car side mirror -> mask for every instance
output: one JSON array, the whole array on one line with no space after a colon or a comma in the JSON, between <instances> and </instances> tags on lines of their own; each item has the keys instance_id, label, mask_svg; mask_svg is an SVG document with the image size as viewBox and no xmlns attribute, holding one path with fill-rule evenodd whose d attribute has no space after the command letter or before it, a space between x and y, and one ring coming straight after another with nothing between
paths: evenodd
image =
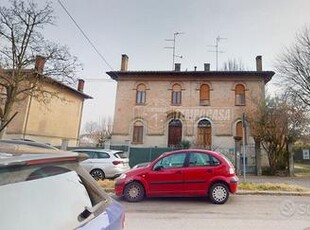
<instances>
[{"instance_id":1,"label":"car side mirror","mask_svg":"<svg viewBox=\"0 0 310 230\"><path fill-rule=\"evenodd\" d=\"M154 170L155 171L160 171L165 168L161 165L159 165L155 167Z\"/></svg>"}]
</instances>

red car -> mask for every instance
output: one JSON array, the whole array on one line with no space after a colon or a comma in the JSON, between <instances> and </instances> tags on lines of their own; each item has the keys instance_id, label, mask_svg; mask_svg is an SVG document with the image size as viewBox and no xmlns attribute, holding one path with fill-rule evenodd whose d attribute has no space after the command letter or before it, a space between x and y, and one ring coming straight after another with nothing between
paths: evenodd
<instances>
[{"instance_id":1,"label":"red car","mask_svg":"<svg viewBox=\"0 0 310 230\"><path fill-rule=\"evenodd\" d=\"M165 153L149 164L144 167L139 167L128 171L116 179L115 186L116 196L124 197L127 201L134 202L141 201L145 196L149 197L154 196L208 196L213 203L218 204L224 204L228 199L230 193L235 193L238 185L238 178L235 174L234 166L226 157L219 153L212 151L193 149L181 150Z\"/></svg>"}]
</instances>

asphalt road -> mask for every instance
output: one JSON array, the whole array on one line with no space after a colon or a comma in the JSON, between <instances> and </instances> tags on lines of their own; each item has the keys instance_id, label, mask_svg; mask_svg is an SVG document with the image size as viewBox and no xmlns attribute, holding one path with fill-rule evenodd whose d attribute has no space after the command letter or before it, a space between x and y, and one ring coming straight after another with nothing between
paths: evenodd
<instances>
[{"instance_id":1,"label":"asphalt road","mask_svg":"<svg viewBox=\"0 0 310 230\"><path fill-rule=\"evenodd\" d=\"M310 230L310 201L309 197L293 196L275 196L243 195L233 195L225 205L215 205L202 198L151 198L138 203L130 203L116 198L124 206L126 213L126 230L178 230L219 229L240 230L244 229L259 230L263 229L282 230Z\"/></svg>"}]
</instances>

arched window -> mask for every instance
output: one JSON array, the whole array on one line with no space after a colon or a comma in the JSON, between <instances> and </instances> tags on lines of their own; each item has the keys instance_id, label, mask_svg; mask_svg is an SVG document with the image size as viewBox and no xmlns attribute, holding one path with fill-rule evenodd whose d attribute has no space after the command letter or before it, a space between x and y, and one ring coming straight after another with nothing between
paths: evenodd
<instances>
[{"instance_id":1,"label":"arched window","mask_svg":"<svg viewBox=\"0 0 310 230\"><path fill-rule=\"evenodd\" d=\"M182 100L182 96L181 87L179 84L174 84L172 88L171 104L174 105L181 105Z\"/></svg>"},{"instance_id":2,"label":"arched window","mask_svg":"<svg viewBox=\"0 0 310 230\"><path fill-rule=\"evenodd\" d=\"M134 123L133 130L133 143L143 143L143 123L139 121L138 121Z\"/></svg>"},{"instance_id":3,"label":"arched window","mask_svg":"<svg viewBox=\"0 0 310 230\"><path fill-rule=\"evenodd\" d=\"M202 84L200 88L200 105L210 105L210 90L209 85L205 84Z\"/></svg>"},{"instance_id":4,"label":"arched window","mask_svg":"<svg viewBox=\"0 0 310 230\"><path fill-rule=\"evenodd\" d=\"M137 86L136 93L136 104L145 104L146 100L146 86L144 84L140 84Z\"/></svg>"},{"instance_id":5,"label":"arched window","mask_svg":"<svg viewBox=\"0 0 310 230\"><path fill-rule=\"evenodd\" d=\"M197 145L200 147L206 148L210 148L212 144L212 130L210 121L206 119L202 119L204 120L200 120L198 124L198 132Z\"/></svg>"},{"instance_id":6,"label":"arched window","mask_svg":"<svg viewBox=\"0 0 310 230\"><path fill-rule=\"evenodd\" d=\"M237 84L235 87L235 105L245 105L245 87L241 84Z\"/></svg>"},{"instance_id":7,"label":"arched window","mask_svg":"<svg viewBox=\"0 0 310 230\"><path fill-rule=\"evenodd\" d=\"M242 121L238 121L236 124L236 135L237 137L241 137L242 138L243 137L242 126Z\"/></svg>"},{"instance_id":8,"label":"arched window","mask_svg":"<svg viewBox=\"0 0 310 230\"><path fill-rule=\"evenodd\" d=\"M180 120L178 119L174 119L169 122L168 139L168 145L169 147L176 146L181 142L182 138L182 124Z\"/></svg>"}]
</instances>

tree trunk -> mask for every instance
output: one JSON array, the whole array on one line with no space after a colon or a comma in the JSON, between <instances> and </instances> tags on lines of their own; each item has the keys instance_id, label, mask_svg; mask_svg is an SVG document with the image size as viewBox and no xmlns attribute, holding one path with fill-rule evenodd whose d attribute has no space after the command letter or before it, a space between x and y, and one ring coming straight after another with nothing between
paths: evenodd
<instances>
[{"instance_id":1,"label":"tree trunk","mask_svg":"<svg viewBox=\"0 0 310 230\"><path fill-rule=\"evenodd\" d=\"M255 151L256 167L256 174L257 176L261 176L262 175L261 160L261 143L260 139L255 139Z\"/></svg>"}]
</instances>

